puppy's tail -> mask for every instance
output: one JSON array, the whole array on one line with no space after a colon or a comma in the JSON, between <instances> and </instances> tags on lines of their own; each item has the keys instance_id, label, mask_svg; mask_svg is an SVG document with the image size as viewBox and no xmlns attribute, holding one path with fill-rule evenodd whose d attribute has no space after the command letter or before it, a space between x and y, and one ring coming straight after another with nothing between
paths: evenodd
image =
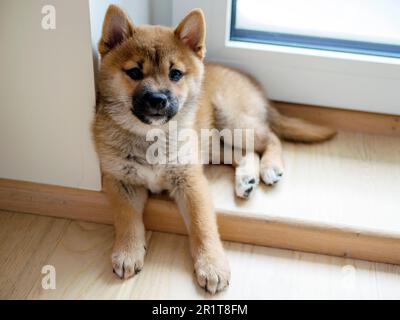
<instances>
[{"instance_id":1,"label":"puppy's tail","mask_svg":"<svg viewBox=\"0 0 400 320\"><path fill-rule=\"evenodd\" d=\"M269 120L271 128L275 133L283 139L290 141L299 142L310 143L317 142L321 142L329 139L336 135L337 131L335 129L310 123L304 120L296 118L289 117L281 114L274 108L270 106L269 110Z\"/></svg>"}]
</instances>

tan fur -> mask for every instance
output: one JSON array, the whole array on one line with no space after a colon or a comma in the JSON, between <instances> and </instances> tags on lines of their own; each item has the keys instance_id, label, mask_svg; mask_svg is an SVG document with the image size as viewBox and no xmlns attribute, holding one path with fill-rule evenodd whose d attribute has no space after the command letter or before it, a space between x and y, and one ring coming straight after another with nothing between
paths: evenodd
<instances>
[{"instance_id":1,"label":"tan fur","mask_svg":"<svg viewBox=\"0 0 400 320\"><path fill-rule=\"evenodd\" d=\"M280 114L276 109L272 108L271 107L270 111L270 121L271 129L275 132L282 138L289 141L311 143L318 142L322 142L331 138L336 134L336 130L331 128L310 123L304 120L285 116Z\"/></svg>"},{"instance_id":2,"label":"tan fur","mask_svg":"<svg viewBox=\"0 0 400 320\"><path fill-rule=\"evenodd\" d=\"M106 189L115 210L116 239L112 256L112 262L115 273L122 278L130 277L141 269L144 261L145 241L142 215L148 191L155 192L168 191L178 205L187 226L190 237L191 249L198 283L211 294L223 289L228 285L230 277L229 265L220 240L208 184L200 164L178 165L171 162L161 165L152 165L146 162L146 151L152 142L146 141L146 134L151 129L157 128L173 136L168 130L168 123L145 124L131 112L133 96L147 88L154 90L169 90L179 102L179 111L173 118L178 124L178 130L189 128L199 130L204 128L223 129L255 129L255 153L249 152L233 163L236 167L236 194L241 197L249 197L261 178L266 184L275 184L283 175L283 166L280 142L276 134L291 140L311 142L327 139L334 134L333 130L282 116L272 107L264 92L254 79L236 70L218 65L204 65L202 61L205 54L205 22L201 10L193 10L175 29L158 26L135 26L120 8L111 4L106 14L99 48L102 58L98 79L99 87L99 98L93 134L103 173L105 177ZM141 81L132 80L125 71L135 67L141 68L145 76ZM172 67L180 69L185 75L176 83L167 77Z\"/></svg>"},{"instance_id":3,"label":"tan fur","mask_svg":"<svg viewBox=\"0 0 400 320\"><path fill-rule=\"evenodd\" d=\"M144 205L147 199L148 191L142 187L135 187L131 185L125 185L124 187L111 177L105 176L103 182L104 187L107 191L109 198L114 209L114 221L116 232L116 237L113 250L112 261L114 271L120 278L128 278L141 271L144 263L144 258L146 250L145 230L142 217L143 213ZM120 195L122 194L129 194L129 198ZM128 193L122 189L127 187Z\"/></svg>"}]
</instances>

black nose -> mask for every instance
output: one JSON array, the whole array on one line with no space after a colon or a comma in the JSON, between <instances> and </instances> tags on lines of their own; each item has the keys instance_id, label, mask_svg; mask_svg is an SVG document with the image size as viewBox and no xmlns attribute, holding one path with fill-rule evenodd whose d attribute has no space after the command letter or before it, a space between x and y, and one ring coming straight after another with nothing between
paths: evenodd
<instances>
[{"instance_id":1,"label":"black nose","mask_svg":"<svg viewBox=\"0 0 400 320\"><path fill-rule=\"evenodd\" d=\"M153 92L147 92L144 97L149 106L157 110L161 110L165 108L167 105L168 100L167 96L163 93Z\"/></svg>"}]
</instances>

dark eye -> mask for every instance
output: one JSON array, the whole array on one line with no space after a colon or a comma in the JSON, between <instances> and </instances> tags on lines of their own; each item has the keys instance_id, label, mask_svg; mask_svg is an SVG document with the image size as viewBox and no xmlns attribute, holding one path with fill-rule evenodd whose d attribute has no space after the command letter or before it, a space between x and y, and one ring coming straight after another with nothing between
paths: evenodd
<instances>
[{"instance_id":1,"label":"dark eye","mask_svg":"<svg viewBox=\"0 0 400 320\"><path fill-rule=\"evenodd\" d=\"M135 68L130 69L126 71L127 74L131 79L136 80L142 80L143 78L143 73L139 68L135 67Z\"/></svg>"},{"instance_id":2,"label":"dark eye","mask_svg":"<svg viewBox=\"0 0 400 320\"><path fill-rule=\"evenodd\" d=\"M176 82L180 80L183 76L183 74L180 70L176 69L172 69L169 74L169 78L171 81L175 81Z\"/></svg>"}]
</instances>

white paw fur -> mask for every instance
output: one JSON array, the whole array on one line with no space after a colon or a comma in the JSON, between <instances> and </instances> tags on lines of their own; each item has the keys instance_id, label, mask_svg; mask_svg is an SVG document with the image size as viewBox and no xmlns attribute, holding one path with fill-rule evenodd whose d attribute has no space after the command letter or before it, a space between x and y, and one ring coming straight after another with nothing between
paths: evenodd
<instances>
[{"instance_id":1,"label":"white paw fur","mask_svg":"<svg viewBox=\"0 0 400 320\"><path fill-rule=\"evenodd\" d=\"M283 175L283 170L277 167L273 166L269 167L263 168L261 170L261 177L264 182L268 185L273 185L280 181Z\"/></svg>"},{"instance_id":2,"label":"white paw fur","mask_svg":"<svg viewBox=\"0 0 400 320\"><path fill-rule=\"evenodd\" d=\"M246 199L249 198L259 183L259 178L258 176L248 175L236 175L235 178L235 192L238 197Z\"/></svg>"}]
</instances>

